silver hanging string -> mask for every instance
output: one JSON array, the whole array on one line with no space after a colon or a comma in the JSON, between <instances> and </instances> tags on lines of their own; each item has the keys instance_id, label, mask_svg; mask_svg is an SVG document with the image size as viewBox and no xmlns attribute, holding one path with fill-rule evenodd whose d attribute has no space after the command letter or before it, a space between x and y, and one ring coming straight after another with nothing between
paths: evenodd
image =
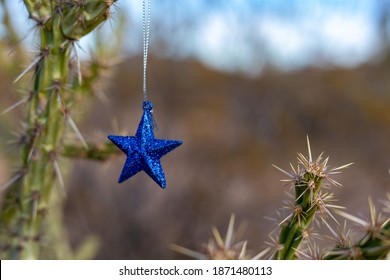
<instances>
[{"instance_id":1,"label":"silver hanging string","mask_svg":"<svg viewBox=\"0 0 390 280\"><path fill-rule=\"evenodd\" d=\"M148 100L147 95L146 75L147 69L147 60L148 56L149 40L150 29L151 13L151 0L148 0L148 5L145 4L147 0L143 0L143 92L144 100Z\"/></svg>"}]
</instances>

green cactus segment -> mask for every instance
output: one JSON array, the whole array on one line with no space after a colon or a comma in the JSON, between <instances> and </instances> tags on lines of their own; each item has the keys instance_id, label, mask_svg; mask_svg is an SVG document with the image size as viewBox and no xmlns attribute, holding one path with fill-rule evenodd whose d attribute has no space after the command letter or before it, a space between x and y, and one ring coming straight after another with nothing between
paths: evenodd
<instances>
[{"instance_id":1,"label":"green cactus segment","mask_svg":"<svg viewBox=\"0 0 390 280\"><path fill-rule=\"evenodd\" d=\"M110 17L110 7L118 0L53 0L49 1L39 0L24 0L24 3L29 13L31 18L35 20L39 25L43 25L50 30L53 19L60 15L61 17L61 31L66 38L72 40L77 40L94 30L102 23Z\"/></svg>"},{"instance_id":2,"label":"green cactus segment","mask_svg":"<svg viewBox=\"0 0 390 280\"><path fill-rule=\"evenodd\" d=\"M22 151L22 169L21 178L9 191L6 199L12 199L14 203L10 204L5 203L9 209L3 209L1 225L7 227L10 233L10 239L4 246L8 253L7 258L16 259L35 259L40 257L40 249L44 232L44 221L50 205L50 201L60 194L59 190L54 190L56 183L56 171L57 157L63 150L62 140L65 122L66 107L73 103L73 93L66 88L73 83L69 67L73 45L72 41L80 38L93 30L108 18L110 6L116 1L93 0L89 1L83 0L65 1L23 0L32 20L36 20L40 35L40 52L35 61L35 72L32 93L26 120L26 133Z\"/></svg>"},{"instance_id":3,"label":"green cactus segment","mask_svg":"<svg viewBox=\"0 0 390 280\"><path fill-rule=\"evenodd\" d=\"M275 254L275 259L284 260L295 259L296 252L303 238L303 233L309 226L313 220L317 211L320 208L316 202L316 199L320 190L321 183L323 178L309 172L305 172L300 179L295 182L295 203L293 212L290 219L281 224L281 229L279 237L280 250Z\"/></svg>"},{"instance_id":4,"label":"green cactus segment","mask_svg":"<svg viewBox=\"0 0 390 280\"><path fill-rule=\"evenodd\" d=\"M80 159L84 159L100 161L105 161L110 157L115 154L119 154L120 150L118 151L117 147L111 143L99 144L95 144L89 143L87 148L72 145L68 145L64 147L62 155L68 158Z\"/></svg>"},{"instance_id":5,"label":"green cactus segment","mask_svg":"<svg viewBox=\"0 0 390 280\"><path fill-rule=\"evenodd\" d=\"M109 18L109 8L115 1L96 1L85 1L85 3L75 5L69 9L64 12L64 16L61 25L62 31L64 35L68 38L73 40L77 40L94 30L98 26L103 22Z\"/></svg>"}]
</instances>

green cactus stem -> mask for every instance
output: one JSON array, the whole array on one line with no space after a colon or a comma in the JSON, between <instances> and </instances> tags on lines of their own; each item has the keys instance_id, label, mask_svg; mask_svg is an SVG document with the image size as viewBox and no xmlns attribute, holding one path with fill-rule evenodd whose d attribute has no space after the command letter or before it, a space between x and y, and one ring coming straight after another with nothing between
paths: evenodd
<instances>
[{"instance_id":1,"label":"green cactus stem","mask_svg":"<svg viewBox=\"0 0 390 280\"><path fill-rule=\"evenodd\" d=\"M282 223L279 238L279 242L281 250L277 252L275 258L278 259L294 259L296 251L303 238L303 233L309 226L313 220L317 211L321 207L315 203L321 187L322 177L318 176L313 173L305 172L295 184L295 205L293 209L293 213L288 221Z\"/></svg>"}]
</instances>

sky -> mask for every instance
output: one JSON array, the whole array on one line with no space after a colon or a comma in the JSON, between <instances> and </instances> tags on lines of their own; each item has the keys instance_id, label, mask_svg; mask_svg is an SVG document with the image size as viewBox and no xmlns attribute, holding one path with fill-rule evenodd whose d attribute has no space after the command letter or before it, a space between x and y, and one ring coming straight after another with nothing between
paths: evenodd
<instances>
[{"instance_id":1,"label":"sky","mask_svg":"<svg viewBox=\"0 0 390 280\"><path fill-rule=\"evenodd\" d=\"M222 71L258 74L268 65L286 70L291 70L309 65L353 67L372 59L380 50L381 39L378 33L378 19L385 4L390 5L389 0L228 0L152 0L151 51L160 56L178 59L183 58L195 58L208 66ZM129 55L139 55L142 51L142 0L120 0L118 6L125 13L128 20L126 31L126 50ZM22 1L8 0L11 10L19 14L25 12ZM16 24L23 34L28 32L26 17L15 17ZM88 45L91 40L82 40L81 45Z\"/></svg>"}]
</instances>

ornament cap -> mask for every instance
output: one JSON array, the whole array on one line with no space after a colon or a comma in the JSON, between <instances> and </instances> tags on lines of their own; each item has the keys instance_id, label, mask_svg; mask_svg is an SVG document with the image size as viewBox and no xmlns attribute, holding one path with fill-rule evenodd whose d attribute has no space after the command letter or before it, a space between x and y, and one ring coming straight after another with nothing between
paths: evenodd
<instances>
[{"instance_id":1,"label":"ornament cap","mask_svg":"<svg viewBox=\"0 0 390 280\"><path fill-rule=\"evenodd\" d=\"M153 105L151 101L147 100L146 99L143 103L143 107L144 111L149 111L150 113L153 109Z\"/></svg>"}]
</instances>

